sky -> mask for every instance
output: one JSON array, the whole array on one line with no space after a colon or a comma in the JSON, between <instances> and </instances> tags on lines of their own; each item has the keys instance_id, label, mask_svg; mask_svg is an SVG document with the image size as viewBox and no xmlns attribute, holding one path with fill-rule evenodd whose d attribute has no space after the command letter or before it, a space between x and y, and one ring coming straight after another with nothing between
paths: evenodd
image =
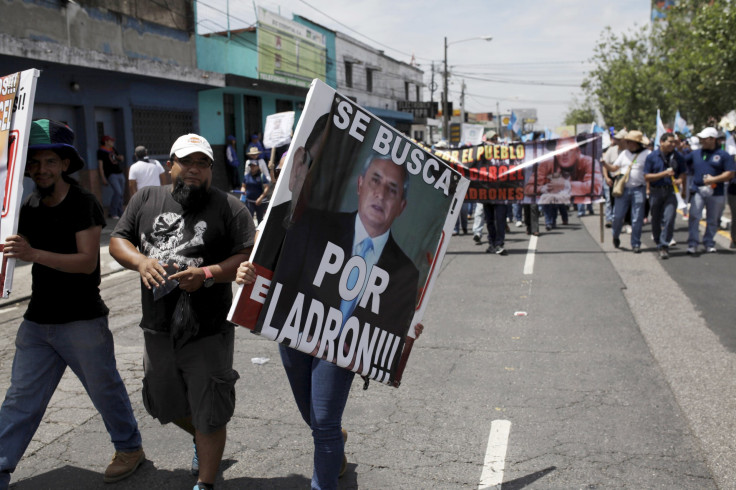
<instances>
[{"instance_id":1,"label":"sky","mask_svg":"<svg viewBox=\"0 0 736 490\"><path fill-rule=\"evenodd\" d=\"M448 43L448 70L450 74L450 100L456 109L460 107L461 85L465 83L465 110L469 112L488 112L506 114L515 109L536 109L538 121L534 129L554 128L562 124L565 115L577 100L583 101L580 85L586 74L593 66L590 62L602 31L608 26L616 33L629 33L649 23L651 3L646 0L622 0L615 2L572 0L517 0L513 2L498 0L344 0L294 0L249 2L241 0L197 0L198 33L226 30L228 10L231 30L245 27L256 23L254 4L290 19L297 14L330 29L342 32L386 53L389 57L409 63L413 55L424 74L425 88L424 99L428 102L434 61L436 89L433 100L440 101L445 37ZM492 36L491 42L478 38Z\"/></svg>"}]
</instances>

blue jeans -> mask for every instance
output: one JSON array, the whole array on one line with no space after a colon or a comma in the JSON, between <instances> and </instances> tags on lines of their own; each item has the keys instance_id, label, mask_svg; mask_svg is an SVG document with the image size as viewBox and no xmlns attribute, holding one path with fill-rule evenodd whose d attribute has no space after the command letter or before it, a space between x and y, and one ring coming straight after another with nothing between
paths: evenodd
<instances>
[{"instance_id":1,"label":"blue jeans","mask_svg":"<svg viewBox=\"0 0 736 490\"><path fill-rule=\"evenodd\" d=\"M672 187L656 187L652 186L650 192L651 222L653 236L657 244L657 249L668 248L673 236L676 215L677 201Z\"/></svg>"},{"instance_id":2,"label":"blue jeans","mask_svg":"<svg viewBox=\"0 0 736 490\"><path fill-rule=\"evenodd\" d=\"M119 451L132 451L141 447L141 438L126 389L116 368L113 338L108 326L107 315L96 319L60 324L40 324L26 320L21 323L15 340L16 350L12 366L11 383L0 411L0 489L7 488L10 477L39 426L48 404L67 366L71 368L81 382L101 416L115 449Z\"/></svg>"},{"instance_id":3,"label":"blue jeans","mask_svg":"<svg viewBox=\"0 0 736 490\"><path fill-rule=\"evenodd\" d=\"M485 221L483 207L483 203L476 203L474 209L473 234L478 236L482 238L483 232L483 226Z\"/></svg>"},{"instance_id":4,"label":"blue jeans","mask_svg":"<svg viewBox=\"0 0 736 490\"><path fill-rule=\"evenodd\" d=\"M612 229L613 237L618 238L620 234L628 209L631 208L631 220L632 224L631 243L632 248L641 247L641 235L643 223L646 198L646 185L634 187L625 187L623 195L615 198L614 209L614 217Z\"/></svg>"},{"instance_id":5,"label":"blue jeans","mask_svg":"<svg viewBox=\"0 0 736 490\"><path fill-rule=\"evenodd\" d=\"M703 244L706 248L715 246L715 241L714 237L718 230L720 219L725 206L725 195L717 196L703 197L697 192L691 193L689 216L688 222L689 224L688 247L697 247L699 240L699 223L702 216L702 212L705 207L706 213L706 228L703 237Z\"/></svg>"},{"instance_id":6,"label":"blue jeans","mask_svg":"<svg viewBox=\"0 0 736 490\"><path fill-rule=\"evenodd\" d=\"M522 212L522 204L520 203L513 203L512 206L513 219L515 222L519 222L523 221Z\"/></svg>"},{"instance_id":7,"label":"blue jeans","mask_svg":"<svg viewBox=\"0 0 736 490\"><path fill-rule=\"evenodd\" d=\"M125 175L122 173L117 173L115 174L110 174L107 178L107 180L112 192L109 208L109 215L120 217L123 212L123 198L125 182Z\"/></svg>"},{"instance_id":8,"label":"blue jeans","mask_svg":"<svg viewBox=\"0 0 736 490\"><path fill-rule=\"evenodd\" d=\"M316 490L336 489L344 452L344 443L341 430L342 415L349 395L350 389L355 373L339 367L329 362L308 355L283 345L279 345L281 357L296 403L304 421L309 425L312 431L314 446L313 462L314 466L311 487Z\"/></svg>"},{"instance_id":9,"label":"blue jeans","mask_svg":"<svg viewBox=\"0 0 736 490\"><path fill-rule=\"evenodd\" d=\"M567 205L561 204L544 204L542 208L545 220L545 226L552 228L556 228L556 222L558 211L563 223L568 223L568 212Z\"/></svg>"}]
</instances>

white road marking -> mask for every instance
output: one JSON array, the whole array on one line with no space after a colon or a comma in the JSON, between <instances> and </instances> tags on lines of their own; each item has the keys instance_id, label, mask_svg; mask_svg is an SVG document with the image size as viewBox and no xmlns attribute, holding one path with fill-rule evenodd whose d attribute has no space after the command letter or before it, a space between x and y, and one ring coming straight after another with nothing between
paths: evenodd
<instances>
[{"instance_id":1,"label":"white road marking","mask_svg":"<svg viewBox=\"0 0 736 490\"><path fill-rule=\"evenodd\" d=\"M4 308L0 309L0 314L6 313L17 309L21 306L11 306Z\"/></svg>"},{"instance_id":2,"label":"white road marking","mask_svg":"<svg viewBox=\"0 0 736 490\"><path fill-rule=\"evenodd\" d=\"M502 485L504 468L510 430L511 426L511 422L507 420L496 420L492 422L487 446L482 474L478 489L481 490L491 489L500 490Z\"/></svg>"},{"instance_id":3,"label":"white road marking","mask_svg":"<svg viewBox=\"0 0 736 490\"><path fill-rule=\"evenodd\" d=\"M524 266L523 275L530 275L533 273L535 257L535 254L537 243L538 236L531 236L529 241L528 250Z\"/></svg>"}]
</instances>

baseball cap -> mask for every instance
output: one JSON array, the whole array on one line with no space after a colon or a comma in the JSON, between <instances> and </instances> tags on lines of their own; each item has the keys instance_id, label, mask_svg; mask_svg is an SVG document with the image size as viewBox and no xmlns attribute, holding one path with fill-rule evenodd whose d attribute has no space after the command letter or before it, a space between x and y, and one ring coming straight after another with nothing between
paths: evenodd
<instances>
[{"instance_id":1,"label":"baseball cap","mask_svg":"<svg viewBox=\"0 0 736 490\"><path fill-rule=\"evenodd\" d=\"M697 134L698 139L713 138L717 138L718 136L718 132L715 128L711 127L706 127L708 128L704 128L701 132Z\"/></svg>"},{"instance_id":2,"label":"baseball cap","mask_svg":"<svg viewBox=\"0 0 736 490\"><path fill-rule=\"evenodd\" d=\"M200 152L204 153L212 160L214 161L213 152L209 143L205 138L196 134L190 133L178 138L171 147L170 156L174 155L179 158L183 158L193 153Z\"/></svg>"}]
</instances>

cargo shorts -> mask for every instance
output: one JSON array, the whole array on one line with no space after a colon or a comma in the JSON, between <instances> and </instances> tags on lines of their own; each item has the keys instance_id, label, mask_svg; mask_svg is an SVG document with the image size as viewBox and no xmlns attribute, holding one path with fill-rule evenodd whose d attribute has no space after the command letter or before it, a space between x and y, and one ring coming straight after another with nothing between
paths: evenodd
<instances>
[{"instance_id":1,"label":"cargo shorts","mask_svg":"<svg viewBox=\"0 0 736 490\"><path fill-rule=\"evenodd\" d=\"M150 415L163 424L191 416L193 426L201 433L208 434L216 431L225 426L233 415L235 407L235 384L240 375L233 369L234 337L234 328L230 327L226 332L201 338L185 344L182 348L175 350L170 337L166 335L144 332L144 374L142 395L145 408Z\"/></svg>"}]
</instances>

